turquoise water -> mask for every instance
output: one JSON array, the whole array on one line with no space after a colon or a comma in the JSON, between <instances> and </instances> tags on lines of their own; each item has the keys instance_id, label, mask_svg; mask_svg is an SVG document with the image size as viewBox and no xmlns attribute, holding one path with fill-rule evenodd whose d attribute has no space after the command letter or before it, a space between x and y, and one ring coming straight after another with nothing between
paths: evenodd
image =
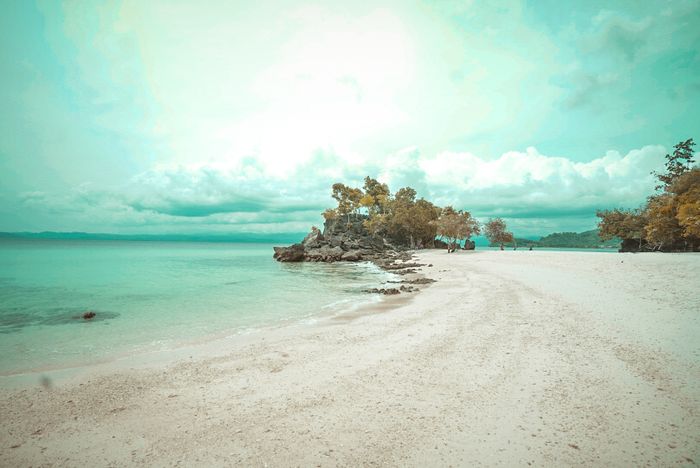
<instances>
[{"instance_id":1,"label":"turquoise water","mask_svg":"<svg viewBox=\"0 0 700 468\"><path fill-rule=\"evenodd\" d=\"M257 326L298 320L376 299L361 290L384 283L391 276L368 263L350 264L278 263L272 259L272 245L260 244L110 241L0 240L0 375L83 365L126 354L170 348L211 336L237 333ZM96 312L96 317L88 322L78 318L87 310Z\"/></svg>"}]
</instances>

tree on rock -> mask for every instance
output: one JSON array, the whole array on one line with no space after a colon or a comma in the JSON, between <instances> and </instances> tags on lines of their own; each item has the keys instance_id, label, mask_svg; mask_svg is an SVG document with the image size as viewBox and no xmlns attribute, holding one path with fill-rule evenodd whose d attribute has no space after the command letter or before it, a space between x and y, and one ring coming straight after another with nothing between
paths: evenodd
<instances>
[{"instance_id":1,"label":"tree on rock","mask_svg":"<svg viewBox=\"0 0 700 468\"><path fill-rule=\"evenodd\" d=\"M367 207L370 215L377 214L384 214L386 210L386 207L390 199L390 191L387 185L379 182L375 179L371 178L368 175L364 180L364 184L363 188L366 196L372 198L365 198L363 205Z\"/></svg>"},{"instance_id":2,"label":"tree on rock","mask_svg":"<svg viewBox=\"0 0 700 468\"><path fill-rule=\"evenodd\" d=\"M347 216L348 222L350 214L353 212L353 203L350 197L351 188L341 183L335 183L332 187L332 197L338 202L338 206L335 210L339 216Z\"/></svg>"},{"instance_id":3,"label":"tree on rock","mask_svg":"<svg viewBox=\"0 0 700 468\"><path fill-rule=\"evenodd\" d=\"M491 219L485 224L485 234L491 244L499 244L501 250L504 250L504 244L506 243L513 242L514 238L513 234L507 231L505 221L501 218L497 218Z\"/></svg>"}]
</instances>

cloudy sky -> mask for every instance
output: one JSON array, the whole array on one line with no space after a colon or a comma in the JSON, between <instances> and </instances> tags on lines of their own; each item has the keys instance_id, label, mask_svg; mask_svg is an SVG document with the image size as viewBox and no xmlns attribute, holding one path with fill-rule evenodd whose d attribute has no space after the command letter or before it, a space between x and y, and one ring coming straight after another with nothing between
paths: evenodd
<instances>
[{"instance_id":1,"label":"cloudy sky","mask_svg":"<svg viewBox=\"0 0 700 468\"><path fill-rule=\"evenodd\" d=\"M359 185L365 175L375 176L395 189L410 184L425 198L472 211L477 217L504 216L519 236L594 228L596 208L638 206L655 186L649 172L663 166L663 157L677 141L700 135L700 0L564 1L559 0L342 2L279 1L275 2L197 1L69 2L5 0L0 5L0 231L49 230L129 233L300 232L321 221L319 213L331 203L329 186L336 181Z\"/></svg>"}]
</instances>

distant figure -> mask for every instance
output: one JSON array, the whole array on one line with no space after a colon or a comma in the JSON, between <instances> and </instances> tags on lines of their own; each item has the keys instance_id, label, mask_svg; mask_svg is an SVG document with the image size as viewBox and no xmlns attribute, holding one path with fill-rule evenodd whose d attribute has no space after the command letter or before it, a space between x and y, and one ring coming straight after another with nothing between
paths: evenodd
<instances>
[{"instance_id":1,"label":"distant figure","mask_svg":"<svg viewBox=\"0 0 700 468\"><path fill-rule=\"evenodd\" d=\"M532 251L533 249L532 245L529 246L529 251Z\"/></svg>"}]
</instances>

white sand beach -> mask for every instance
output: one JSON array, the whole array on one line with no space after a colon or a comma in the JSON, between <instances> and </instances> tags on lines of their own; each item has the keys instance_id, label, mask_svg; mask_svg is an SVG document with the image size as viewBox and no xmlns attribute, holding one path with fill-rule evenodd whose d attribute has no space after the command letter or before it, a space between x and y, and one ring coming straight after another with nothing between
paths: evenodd
<instances>
[{"instance_id":1,"label":"white sand beach","mask_svg":"<svg viewBox=\"0 0 700 468\"><path fill-rule=\"evenodd\" d=\"M39 376L28 376L19 384L6 377L0 404L0 466L124 466L128 465L189 466L689 466L700 464L700 254L611 254L590 252L498 251L457 252L425 251L417 254L424 275L439 281L416 293L388 299L382 307L233 337L191 347L51 375L51 388L38 386Z\"/></svg>"}]
</instances>

